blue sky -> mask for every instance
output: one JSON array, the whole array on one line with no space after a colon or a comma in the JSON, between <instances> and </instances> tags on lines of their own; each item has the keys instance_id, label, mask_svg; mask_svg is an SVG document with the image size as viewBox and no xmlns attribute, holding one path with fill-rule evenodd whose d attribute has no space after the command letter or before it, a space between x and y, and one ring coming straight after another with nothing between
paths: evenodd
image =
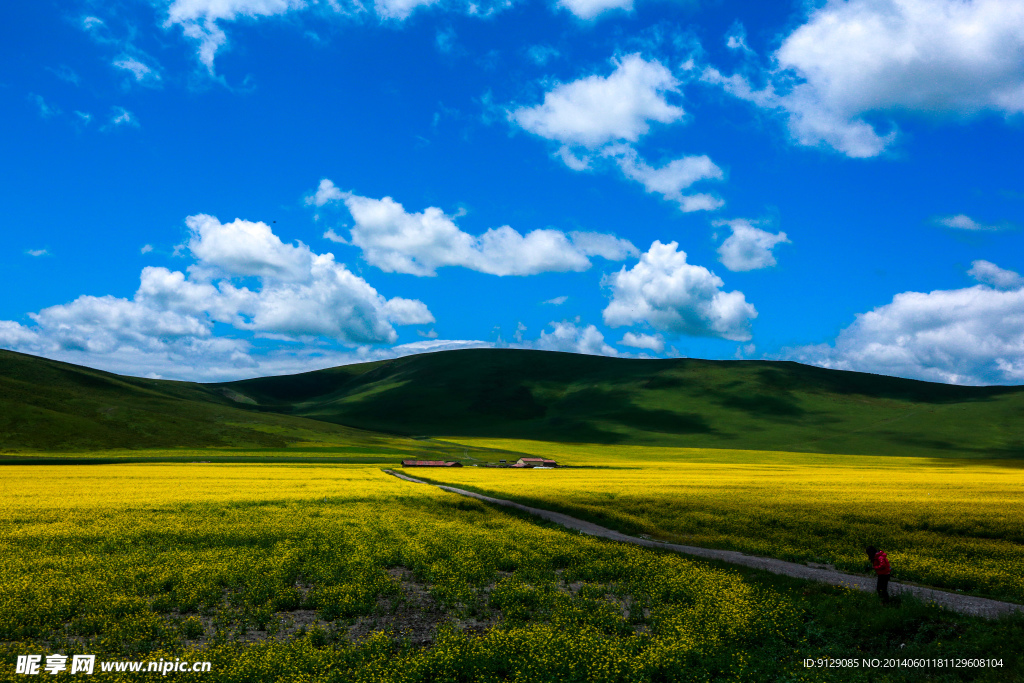
<instances>
[{"instance_id":1,"label":"blue sky","mask_svg":"<svg viewBox=\"0 0 1024 683\"><path fill-rule=\"evenodd\" d=\"M1015 0L854 0L810 3L608 0L470 2L383 0L375 4L289 0L128 0L119 3L41 2L5 7L0 56L3 135L0 347L134 375L214 380L293 372L438 349L494 345L628 356L779 359L953 383L1021 384L1024 367L1024 6Z\"/></svg>"}]
</instances>

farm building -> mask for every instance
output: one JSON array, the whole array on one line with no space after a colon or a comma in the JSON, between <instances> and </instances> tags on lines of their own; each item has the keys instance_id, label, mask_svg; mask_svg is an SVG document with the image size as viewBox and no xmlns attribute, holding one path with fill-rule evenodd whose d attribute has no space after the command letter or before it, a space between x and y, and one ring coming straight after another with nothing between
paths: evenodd
<instances>
[{"instance_id":1,"label":"farm building","mask_svg":"<svg viewBox=\"0 0 1024 683\"><path fill-rule=\"evenodd\" d=\"M402 467L462 467L462 463L451 461L408 460L402 460Z\"/></svg>"},{"instance_id":2,"label":"farm building","mask_svg":"<svg viewBox=\"0 0 1024 683\"><path fill-rule=\"evenodd\" d=\"M557 467L556 461L543 458L520 458L512 467L523 467L527 468L542 467Z\"/></svg>"}]
</instances>

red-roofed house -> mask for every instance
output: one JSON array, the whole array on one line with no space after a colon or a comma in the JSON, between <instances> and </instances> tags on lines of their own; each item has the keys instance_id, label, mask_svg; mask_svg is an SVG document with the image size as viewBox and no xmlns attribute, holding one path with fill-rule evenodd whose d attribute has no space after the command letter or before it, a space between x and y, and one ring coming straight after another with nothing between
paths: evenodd
<instances>
[{"instance_id":1,"label":"red-roofed house","mask_svg":"<svg viewBox=\"0 0 1024 683\"><path fill-rule=\"evenodd\" d=\"M512 466L517 467L533 468L536 467L557 467L556 461L543 458L521 458Z\"/></svg>"}]
</instances>

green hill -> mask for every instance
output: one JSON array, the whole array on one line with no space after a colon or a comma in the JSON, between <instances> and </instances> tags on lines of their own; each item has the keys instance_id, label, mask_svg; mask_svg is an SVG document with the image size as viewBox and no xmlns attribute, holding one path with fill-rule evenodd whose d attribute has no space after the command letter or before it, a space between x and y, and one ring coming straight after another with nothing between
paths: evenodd
<instances>
[{"instance_id":1,"label":"green hill","mask_svg":"<svg viewBox=\"0 0 1024 683\"><path fill-rule=\"evenodd\" d=\"M397 434L510 437L559 441L948 457L1024 457L1024 387L964 387L818 368L790 362L621 359L552 352L502 349L478 349L441 352L282 377L270 377L216 385L253 400L260 409Z\"/></svg>"},{"instance_id":2,"label":"green hill","mask_svg":"<svg viewBox=\"0 0 1024 683\"><path fill-rule=\"evenodd\" d=\"M67 451L193 447L283 448L296 443L317 442L362 447L379 451L394 448L396 439L332 423L293 416L239 409L246 399L223 387L184 382L132 378L0 349L0 451Z\"/></svg>"},{"instance_id":3,"label":"green hill","mask_svg":"<svg viewBox=\"0 0 1024 683\"><path fill-rule=\"evenodd\" d=\"M433 353L294 375L209 384L132 378L0 350L0 450L78 450L124 448L213 447L281 448L303 442L321 442L386 452L424 452L430 444L385 436L506 437L557 441L944 457L1024 457L1024 387L962 387L811 367L789 362L620 359L553 352L501 349L476 349Z\"/></svg>"}]
</instances>

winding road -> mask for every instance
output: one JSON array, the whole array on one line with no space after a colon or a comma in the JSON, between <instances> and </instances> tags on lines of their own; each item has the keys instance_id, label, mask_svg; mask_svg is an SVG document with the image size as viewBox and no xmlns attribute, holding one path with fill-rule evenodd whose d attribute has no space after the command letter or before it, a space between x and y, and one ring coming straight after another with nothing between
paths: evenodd
<instances>
[{"instance_id":1,"label":"winding road","mask_svg":"<svg viewBox=\"0 0 1024 683\"><path fill-rule=\"evenodd\" d=\"M815 567L769 558L744 554L736 551L719 550L675 544L634 537L564 514L527 506L507 500L495 498L453 487L426 482L395 471L384 469L386 473L408 482L436 486L445 491L501 506L516 509L592 536L645 547L663 549L685 554L754 568L777 574L870 592L875 590L875 578L848 574L832 569ZM989 618L995 618L1015 612L1024 612L1024 605L959 594L920 586L893 582L888 585L891 594L903 593L912 594L923 601L964 614Z\"/></svg>"}]
</instances>

